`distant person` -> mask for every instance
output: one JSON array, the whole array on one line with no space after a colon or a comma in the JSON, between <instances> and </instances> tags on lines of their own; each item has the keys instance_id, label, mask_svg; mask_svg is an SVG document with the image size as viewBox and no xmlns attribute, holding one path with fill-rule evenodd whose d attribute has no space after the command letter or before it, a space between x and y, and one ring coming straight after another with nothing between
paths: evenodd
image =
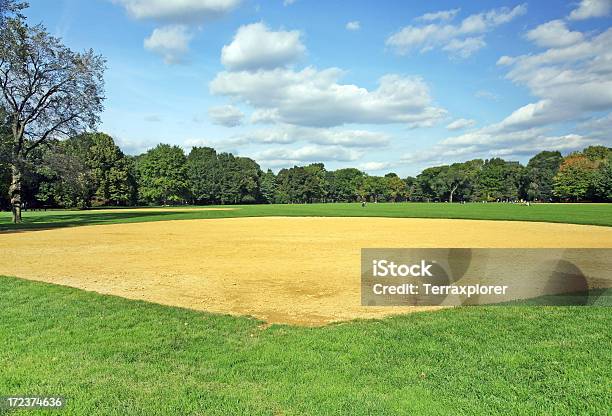
<instances>
[{"instance_id":1,"label":"distant person","mask_svg":"<svg viewBox=\"0 0 612 416\"><path fill-rule=\"evenodd\" d=\"M361 206L362 208L366 207L366 202L364 201L362 201Z\"/></svg>"}]
</instances>

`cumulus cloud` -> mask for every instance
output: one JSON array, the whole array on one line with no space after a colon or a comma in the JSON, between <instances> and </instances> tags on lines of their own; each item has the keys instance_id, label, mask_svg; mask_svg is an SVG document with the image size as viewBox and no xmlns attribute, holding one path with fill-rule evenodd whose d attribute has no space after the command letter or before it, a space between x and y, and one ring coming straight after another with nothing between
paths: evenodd
<instances>
[{"instance_id":1,"label":"cumulus cloud","mask_svg":"<svg viewBox=\"0 0 612 416\"><path fill-rule=\"evenodd\" d=\"M116 3L119 3L125 8L129 15L136 19L148 19L173 23L187 24L202 23L221 16L229 12L234 9L240 4L241 0L175 0L171 1L167 0L112 0Z\"/></svg>"},{"instance_id":2,"label":"cumulus cloud","mask_svg":"<svg viewBox=\"0 0 612 416\"><path fill-rule=\"evenodd\" d=\"M265 165L288 166L300 163L336 161L354 161L360 158L364 154L359 151L338 146L329 146L307 145L296 149L280 148L269 149L260 152L254 155L256 160L261 160Z\"/></svg>"},{"instance_id":3,"label":"cumulus cloud","mask_svg":"<svg viewBox=\"0 0 612 416\"><path fill-rule=\"evenodd\" d=\"M575 120L590 112L605 111L612 108L612 51L609 47L612 43L612 28L602 33L594 35L590 38L581 33L581 40L575 43L560 42L559 46L549 48L540 54L532 54L515 57L503 56L498 61L498 65L508 67L507 78L519 85L526 86L539 100L518 109L500 123L507 129L520 129L560 122Z\"/></svg>"},{"instance_id":4,"label":"cumulus cloud","mask_svg":"<svg viewBox=\"0 0 612 416\"><path fill-rule=\"evenodd\" d=\"M349 123L374 124L401 123L414 126L430 125L436 122L446 114L445 110L434 105L427 85L421 78L389 74L381 77L376 90L370 90L351 84L342 84L338 82L344 72L337 68L318 70L311 67L298 71L282 68L266 71L220 72L210 84L210 90L213 94L229 96L253 106L265 120L314 127L330 127Z\"/></svg>"},{"instance_id":5,"label":"cumulus cloud","mask_svg":"<svg viewBox=\"0 0 612 416\"><path fill-rule=\"evenodd\" d=\"M272 31L264 24L260 22L243 26L239 28L232 42L222 48L221 61L227 68L233 71L246 70L269 69L286 66L302 57L306 49L300 39L300 31Z\"/></svg>"},{"instance_id":6,"label":"cumulus cloud","mask_svg":"<svg viewBox=\"0 0 612 416\"><path fill-rule=\"evenodd\" d=\"M581 149L594 143L591 138L579 134L551 135L547 134L545 130L536 128L511 132L500 130L498 125L491 125L475 131L448 138L429 149L403 155L402 160L409 163L439 164L446 163L450 160L467 160L475 158L481 158L502 157L508 159L514 159L532 155L544 150L556 150L564 152L569 152Z\"/></svg>"},{"instance_id":7,"label":"cumulus cloud","mask_svg":"<svg viewBox=\"0 0 612 416\"><path fill-rule=\"evenodd\" d=\"M443 21L452 20L459 13L460 9L456 7L456 9L447 10L435 12L427 13L423 15L416 18L415 20L420 21L424 21L428 22L435 21Z\"/></svg>"},{"instance_id":8,"label":"cumulus cloud","mask_svg":"<svg viewBox=\"0 0 612 416\"><path fill-rule=\"evenodd\" d=\"M478 37L471 37L463 39L453 39L446 45L442 49L445 51L450 52L452 56L463 58L467 58L480 49L486 46L486 42L484 41L482 36Z\"/></svg>"},{"instance_id":9,"label":"cumulus cloud","mask_svg":"<svg viewBox=\"0 0 612 416\"><path fill-rule=\"evenodd\" d=\"M395 163L389 162L381 162L374 161L370 162L366 162L359 165L359 169L368 172L385 170L395 166Z\"/></svg>"},{"instance_id":10,"label":"cumulus cloud","mask_svg":"<svg viewBox=\"0 0 612 416\"><path fill-rule=\"evenodd\" d=\"M360 30L361 26L359 21L351 21L346 24L346 29L350 31L355 31Z\"/></svg>"},{"instance_id":11,"label":"cumulus cloud","mask_svg":"<svg viewBox=\"0 0 612 416\"><path fill-rule=\"evenodd\" d=\"M235 106L229 105L225 105L221 106L217 106L209 108L208 113L213 123L227 127L234 127L240 125L244 116L243 112Z\"/></svg>"},{"instance_id":12,"label":"cumulus cloud","mask_svg":"<svg viewBox=\"0 0 612 416\"><path fill-rule=\"evenodd\" d=\"M607 145L612 147L612 112L609 113L601 117L593 117L578 124L578 130L589 137Z\"/></svg>"},{"instance_id":13,"label":"cumulus cloud","mask_svg":"<svg viewBox=\"0 0 612 416\"><path fill-rule=\"evenodd\" d=\"M184 55L189 51L189 42L193 36L185 25L172 25L154 29L149 37L144 40L144 47L148 50L160 55L168 65L181 62Z\"/></svg>"},{"instance_id":14,"label":"cumulus cloud","mask_svg":"<svg viewBox=\"0 0 612 416\"><path fill-rule=\"evenodd\" d=\"M528 38L539 46L549 47L541 52L513 57L505 56L498 59L498 65L508 70L506 77L516 84L527 88L537 100L522 106L497 123L456 136L446 138L429 150L406 155L406 161L427 161L431 163L450 159L499 156L504 157L518 157L530 155L542 150L574 151L592 144L611 144L612 78L612 28L600 33L589 33L571 32L563 22L553 21L539 26L528 34Z\"/></svg>"},{"instance_id":15,"label":"cumulus cloud","mask_svg":"<svg viewBox=\"0 0 612 416\"><path fill-rule=\"evenodd\" d=\"M582 20L590 18L608 16L612 9L612 0L582 0L577 8L570 13L569 18L571 20Z\"/></svg>"},{"instance_id":16,"label":"cumulus cloud","mask_svg":"<svg viewBox=\"0 0 612 416\"><path fill-rule=\"evenodd\" d=\"M542 24L526 33L526 38L541 47L563 47L573 45L583 40L583 34L580 32L572 31L568 30L565 22L561 20L555 20Z\"/></svg>"},{"instance_id":17,"label":"cumulus cloud","mask_svg":"<svg viewBox=\"0 0 612 416\"><path fill-rule=\"evenodd\" d=\"M388 38L385 43L400 54L406 54L416 50L425 52L436 48L440 48L456 56L464 58L468 57L486 45L482 35L498 26L509 22L515 18L526 13L527 6L522 4L512 8L505 7L471 15L462 20L459 24L450 24L442 22L431 23L419 26L410 25L403 28ZM450 13L446 11L421 16L420 20L431 21L440 20L440 16L449 18L441 20L452 20L457 13Z\"/></svg>"},{"instance_id":18,"label":"cumulus cloud","mask_svg":"<svg viewBox=\"0 0 612 416\"><path fill-rule=\"evenodd\" d=\"M122 5L131 17L141 20L152 20L163 23L165 25L155 29L149 37L144 40L144 48L162 56L167 64L182 62L182 56L189 50L189 43L193 36L193 27L222 16L228 13L239 5L242 0L115 0L111 0L115 3Z\"/></svg>"},{"instance_id":19,"label":"cumulus cloud","mask_svg":"<svg viewBox=\"0 0 612 416\"><path fill-rule=\"evenodd\" d=\"M338 129L314 128L286 125L281 126L268 129L259 129L233 138L240 139L245 143L274 144L286 144L300 142L304 142L321 145L337 145L349 148L385 147L390 141L390 137L384 133L366 130L352 129Z\"/></svg>"},{"instance_id":20,"label":"cumulus cloud","mask_svg":"<svg viewBox=\"0 0 612 416\"><path fill-rule=\"evenodd\" d=\"M456 120L455 120L445 127L449 130L458 130L474 126L476 122L474 121L476 120L461 118Z\"/></svg>"}]
</instances>

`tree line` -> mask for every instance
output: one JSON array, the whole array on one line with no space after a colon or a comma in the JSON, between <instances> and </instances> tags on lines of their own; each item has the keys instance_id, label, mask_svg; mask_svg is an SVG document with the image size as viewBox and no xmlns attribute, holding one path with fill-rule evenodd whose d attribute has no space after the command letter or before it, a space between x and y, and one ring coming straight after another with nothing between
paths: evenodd
<instances>
[{"instance_id":1,"label":"tree line","mask_svg":"<svg viewBox=\"0 0 612 416\"><path fill-rule=\"evenodd\" d=\"M63 140L52 141L37 149L28 159L23 180L23 203L26 208L59 207L78 207L192 204L309 203L324 202L393 202L410 201L419 202L542 201L547 202L572 201L612 202L612 149L602 146L592 146L564 157L557 151L543 151L532 157L526 165L498 158L473 160L428 168L415 177L400 178L395 172L380 176L369 175L355 168L327 170L322 162L282 169L276 174L270 170L264 172L254 160L215 150L209 147L194 147L186 154L181 147L163 143L138 156L125 155L110 136L103 133L85 133ZM0 207L9 209L10 168L0 158ZM9 141L2 140L4 155Z\"/></svg>"}]
</instances>

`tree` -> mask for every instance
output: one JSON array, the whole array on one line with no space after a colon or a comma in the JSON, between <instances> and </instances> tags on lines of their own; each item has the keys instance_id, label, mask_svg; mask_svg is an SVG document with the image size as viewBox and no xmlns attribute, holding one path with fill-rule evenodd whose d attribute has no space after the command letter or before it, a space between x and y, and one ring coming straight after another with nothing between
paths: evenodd
<instances>
[{"instance_id":1,"label":"tree","mask_svg":"<svg viewBox=\"0 0 612 416\"><path fill-rule=\"evenodd\" d=\"M6 112L0 107L0 209L3 209L9 206L10 202L8 198L8 192L10 184L10 165L11 143L11 132L7 120Z\"/></svg>"},{"instance_id":2,"label":"tree","mask_svg":"<svg viewBox=\"0 0 612 416\"><path fill-rule=\"evenodd\" d=\"M384 178L385 186L385 198L394 202L397 202L405 199L408 195L408 191L407 184L394 173L386 174Z\"/></svg>"},{"instance_id":3,"label":"tree","mask_svg":"<svg viewBox=\"0 0 612 416\"><path fill-rule=\"evenodd\" d=\"M95 186L95 196L99 205L126 205L131 201L133 192L132 188L134 182L130 170L129 162L119 147L115 145L113 138L103 133L89 133L77 137L77 140L83 140L87 147L85 155L87 165L91 170L93 179Z\"/></svg>"},{"instance_id":4,"label":"tree","mask_svg":"<svg viewBox=\"0 0 612 416\"><path fill-rule=\"evenodd\" d=\"M484 161L476 180L477 196L485 200L499 200L508 199L512 200L518 198L523 180L523 167L517 162L506 161L500 158L495 158Z\"/></svg>"},{"instance_id":5,"label":"tree","mask_svg":"<svg viewBox=\"0 0 612 416\"><path fill-rule=\"evenodd\" d=\"M138 182L139 194L140 199L146 202L166 205L171 202L174 203L183 201L187 198L188 188L186 170L186 158L183 151L180 147L163 144L159 144L158 146L148 151L137 159Z\"/></svg>"},{"instance_id":6,"label":"tree","mask_svg":"<svg viewBox=\"0 0 612 416\"><path fill-rule=\"evenodd\" d=\"M328 198L337 202L355 202L359 197L358 191L362 186L365 175L362 171L354 168L344 168L332 172L328 175L326 175L328 184Z\"/></svg>"},{"instance_id":7,"label":"tree","mask_svg":"<svg viewBox=\"0 0 612 416\"><path fill-rule=\"evenodd\" d=\"M325 167L323 163L314 163L304 167L306 175L304 187L304 196L305 202L319 202L324 200L328 193L328 187L326 171Z\"/></svg>"},{"instance_id":8,"label":"tree","mask_svg":"<svg viewBox=\"0 0 612 416\"><path fill-rule=\"evenodd\" d=\"M79 148L82 143L74 141L57 142L50 144L43 154L42 161L37 171L43 178L39 185L36 199L45 203L67 207L85 208L90 206L96 191L96 187L91 170L87 165L87 158L84 150Z\"/></svg>"},{"instance_id":9,"label":"tree","mask_svg":"<svg viewBox=\"0 0 612 416\"><path fill-rule=\"evenodd\" d=\"M59 142L50 143L43 152L43 157L36 171L40 176L40 184L37 194L37 199L48 204L55 204L65 207L76 207L83 208L92 206L111 205L126 205L134 201L134 181L129 160L124 155L111 137L102 133L87 133Z\"/></svg>"},{"instance_id":10,"label":"tree","mask_svg":"<svg viewBox=\"0 0 612 416\"><path fill-rule=\"evenodd\" d=\"M580 153L575 153L566 157L560 167L553 181L553 192L555 196L565 200L578 201L587 199L592 196L594 176L598 166L598 162L592 160Z\"/></svg>"},{"instance_id":11,"label":"tree","mask_svg":"<svg viewBox=\"0 0 612 416\"><path fill-rule=\"evenodd\" d=\"M272 171L269 168L266 173L264 173L261 179L260 186L260 190L263 202L271 204L275 202L276 186L276 177Z\"/></svg>"},{"instance_id":12,"label":"tree","mask_svg":"<svg viewBox=\"0 0 612 416\"><path fill-rule=\"evenodd\" d=\"M553 178L556 175L563 160L561 153L557 151L542 151L530 159L526 168L526 188L525 192L528 200L536 200L549 201L553 196Z\"/></svg>"},{"instance_id":13,"label":"tree","mask_svg":"<svg viewBox=\"0 0 612 416\"><path fill-rule=\"evenodd\" d=\"M83 53L74 52L62 44L59 39L50 35L41 25L27 26L24 16L19 13L26 5L12 0L1 0L4 6L0 12L0 105L7 113L12 134L10 159L11 171L11 183L9 191L14 223L21 222L23 176L27 166L26 161L30 153L39 146L54 139L69 137L88 128L93 129L98 123L104 97L103 73L105 68L105 60L90 50Z\"/></svg>"},{"instance_id":14,"label":"tree","mask_svg":"<svg viewBox=\"0 0 612 416\"><path fill-rule=\"evenodd\" d=\"M594 195L597 200L605 202L609 202L612 201L612 155L608 155L605 161L602 162L594 174L593 181Z\"/></svg>"},{"instance_id":15,"label":"tree","mask_svg":"<svg viewBox=\"0 0 612 416\"><path fill-rule=\"evenodd\" d=\"M368 200L373 202L377 202L383 198L386 191L386 182L385 178L377 176L366 176L362 182L361 186L358 190L359 195L361 196L362 200Z\"/></svg>"},{"instance_id":16,"label":"tree","mask_svg":"<svg viewBox=\"0 0 612 416\"><path fill-rule=\"evenodd\" d=\"M193 147L188 155L186 165L186 171L189 190L195 203L211 204L218 200L220 168L216 152L213 148L207 147Z\"/></svg>"},{"instance_id":17,"label":"tree","mask_svg":"<svg viewBox=\"0 0 612 416\"><path fill-rule=\"evenodd\" d=\"M237 178L239 195L235 203L241 202L244 203L252 203L257 202L260 198L260 182L262 173L259 165L252 159L245 157L236 157L234 160L238 174Z\"/></svg>"}]
</instances>

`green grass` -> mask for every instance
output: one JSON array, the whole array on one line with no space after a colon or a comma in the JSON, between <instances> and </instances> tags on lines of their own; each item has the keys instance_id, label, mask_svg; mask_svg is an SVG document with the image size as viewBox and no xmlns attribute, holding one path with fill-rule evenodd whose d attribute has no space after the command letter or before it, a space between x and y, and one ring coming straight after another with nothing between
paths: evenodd
<instances>
[{"instance_id":1,"label":"green grass","mask_svg":"<svg viewBox=\"0 0 612 416\"><path fill-rule=\"evenodd\" d=\"M358 204L338 203L340 204L276 205L254 205L232 206L236 210L228 211L202 211L197 210L181 211L171 208L166 208L161 211L153 211L131 212L119 209L109 212L102 212L94 210L84 211L68 211L56 210L44 212L24 212L24 224L16 225L10 224L10 213L6 212L0 213L0 231L101 224L191 219L276 216L344 216L446 218L553 222L612 226L612 204L537 204L529 207L518 204L484 204L480 203L464 204L432 203L403 203L369 204L364 209Z\"/></svg>"},{"instance_id":2,"label":"green grass","mask_svg":"<svg viewBox=\"0 0 612 416\"><path fill-rule=\"evenodd\" d=\"M612 406L612 315L607 307L531 307L525 306L467 307L431 313L419 313L380 320L360 321L317 328L276 326L263 329L257 320L196 312L81 291L76 289L3 277L0 283L0 396L21 394L62 395L68 398L67 408L52 414L81 415L200 415L251 414L286 415L313 414L525 415L540 414L558 415L607 414Z\"/></svg>"}]
</instances>

